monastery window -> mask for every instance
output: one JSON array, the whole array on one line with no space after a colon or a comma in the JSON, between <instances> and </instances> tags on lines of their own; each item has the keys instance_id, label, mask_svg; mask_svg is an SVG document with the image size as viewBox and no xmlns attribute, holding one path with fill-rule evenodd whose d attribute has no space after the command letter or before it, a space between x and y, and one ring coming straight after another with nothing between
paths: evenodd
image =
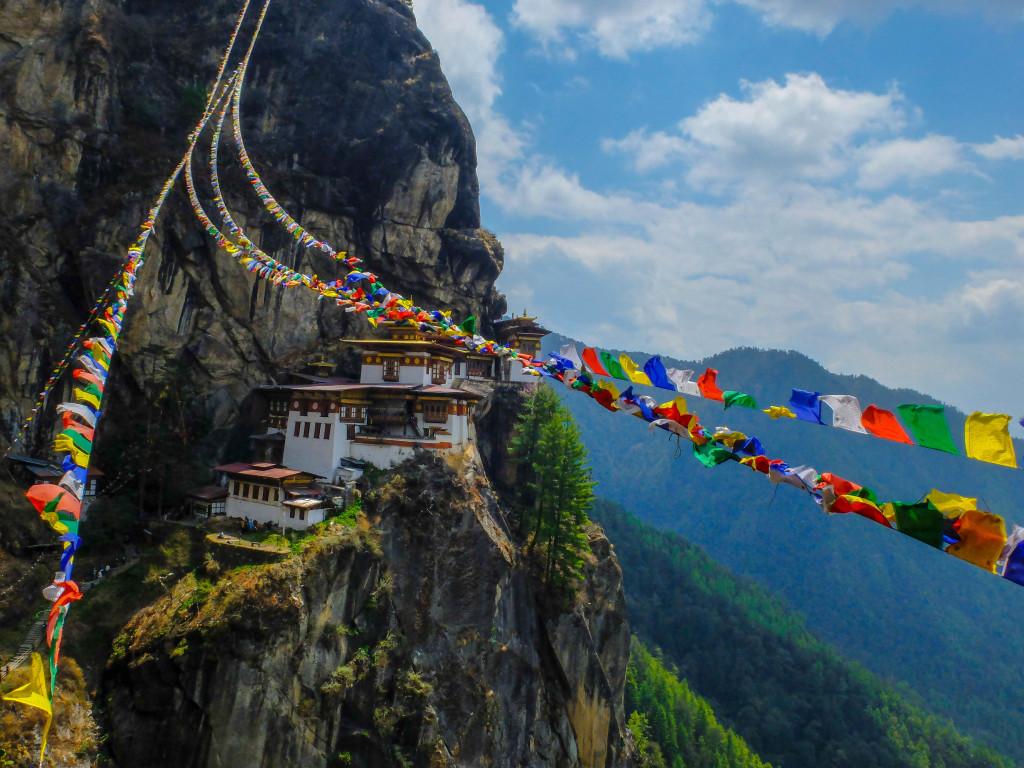
<instances>
[{"instance_id":1,"label":"monastery window","mask_svg":"<svg viewBox=\"0 0 1024 768\"><path fill-rule=\"evenodd\" d=\"M304 399L301 401L300 412L302 416L308 415L309 409L309 401Z\"/></svg>"},{"instance_id":2,"label":"monastery window","mask_svg":"<svg viewBox=\"0 0 1024 768\"><path fill-rule=\"evenodd\" d=\"M305 521L305 510L300 510L299 513L299 517L300 521Z\"/></svg>"},{"instance_id":3,"label":"monastery window","mask_svg":"<svg viewBox=\"0 0 1024 768\"><path fill-rule=\"evenodd\" d=\"M295 509L290 507L289 511L289 515L290 519L294 519L295 517Z\"/></svg>"},{"instance_id":4,"label":"monastery window","mask_svg":"<svg viewBox=\"0 0 1024 768\"><path fill-rule=\"evenodd\" d=\"M266 486L263 486L262 491L262 501L269 501L270 493L270 488Z\"/></svg>"},{"instance_id":5,"label":"monastery window","mask_svg":"<svg viewBox=\"0 0 1024 768\"><path fill-rule=\"evenodd\" d=\"M393 382L399 381L400 375L400 361L396 358L385 358L383 362L383 377L384 381Z\"/></svg>"},{"instance_id":6,"label":"monastery window","mask_svg":"<svg viewBox=\"0 0 1024 768\"><path fill-rule=\"evenodd\" d=\"M236 480L232 482L232 495L236 496L236 497L240 495L240 483Z\"/></svg>"},{"instance_id":7,"label":"monastery window","mask_svg":"<svg viewBox=\"0 0 1024 768\"><path fill-rule=\"evenodd\" d=\"M320 439L321 435L321 423L317 422L314 426L314 439Z\"/></svg>"},{"instance_id":8,"label":"monastery window","mask_svg":"<svg viewBox=\"0 0 1024 768\"><path fill-rule=\"evenodd\" d=\"M468 363L468 376L483 377L488 376L488 361L478 360L470 360Z\"/></svg>"},{"instance_id":9,"label":"monastery window","mask_svg":"<svg viewBox=\"0 0 1024 768\"><path fill-rule=\"evenodd\" d=\"M446 383L448 371L448 367L443 361L432 361L430 369L431 371L432 383L437 384L442 384Z\"/></svg>"},{"instance_id":10,"label":"monastery window","mask_svg":"<svg viewBox=\"0 0 1024 768\"><path fill-rule=\"evenodd\" d=\"M310 422L304 422L303 427L303 438L309 438L310 434Z\"/></svg>"},{"instance_id":11,"label":"monastery window","mask_svg":"<svg viewBox=\"0 0 1024 768\"><path fill-rule=\"evenodd\" d=\"M329 440L331 436L331 424L329 423L324 426L324 430L323 439Z\"/></svg>"},{"instance_id":12,"label":"monastery window","mask_svg":"<svg viewBox=\"0 0 1024 768\"><path fill-rule=\"evenodd\" d=\"M446 402L436 402L426 401L423 406L424 420L428 423L446 423L448 419L448 406Z\"/></svg>"},{"instance_id":13,"label":"monastery window","mask_svg":"<svg viewBox=\"0 0 1024 768\"><path fill-rule=\"evenodd\" d=\"M294 432L293 436L298 437L300 433L301 423L302 422L296 421L294 427Z\"/></svg>"}]
</instances>

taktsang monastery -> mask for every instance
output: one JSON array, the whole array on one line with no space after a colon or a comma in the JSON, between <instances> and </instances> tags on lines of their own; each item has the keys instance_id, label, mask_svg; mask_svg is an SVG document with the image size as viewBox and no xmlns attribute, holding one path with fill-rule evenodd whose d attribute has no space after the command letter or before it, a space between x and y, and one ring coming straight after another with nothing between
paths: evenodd
<instances>
[{"instance_id":1,"label":"taktsang monastery","mask_svg":"<svg viewBox=\"0 0 1024 768\"><path fill-rule=\"evenodd\" d=\"M267 405L265 432L251 436L257 461L216 466L218 485L192 494L193 509L203 514L221 514L287 528L305 528L330 517L367 464L387 469L424 450L443 454L464 452L473 439L473 409L494 384L532 385L537 378L526 373L520 361L474 353L457 346L444 336L402 326L390 326L386 338L349 340L362 353L359 382L305 375L307 382L259 387ZM549 333L529 317L518 317L496 323L497 340L529 354L539 355L541 337Z\"/></svg>"}]
</instances>

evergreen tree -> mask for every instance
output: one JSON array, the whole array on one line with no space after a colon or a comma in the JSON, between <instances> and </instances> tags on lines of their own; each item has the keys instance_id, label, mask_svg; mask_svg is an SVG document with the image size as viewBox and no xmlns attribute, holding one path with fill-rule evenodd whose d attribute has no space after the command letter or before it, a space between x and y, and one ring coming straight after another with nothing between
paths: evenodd
<instances>
[{"instance_id":1,"label":"evergreen tree","mask_svg":"<svg viewBox=\"0 0 1024 768\"><path fill-rule=\"evenodd\" d=\"M573 419L549 388L541 387L527 400L512 442L512 454L517 465L517 481L521 489L518 500L522 532L527 538L527 552L539 552L545 584L556 587L568 586L580 578L585 555L589 550L585 527L590 523L586 513L593 501L593 486L587 461L588 457Z\"/></svg>"}]
</instances>

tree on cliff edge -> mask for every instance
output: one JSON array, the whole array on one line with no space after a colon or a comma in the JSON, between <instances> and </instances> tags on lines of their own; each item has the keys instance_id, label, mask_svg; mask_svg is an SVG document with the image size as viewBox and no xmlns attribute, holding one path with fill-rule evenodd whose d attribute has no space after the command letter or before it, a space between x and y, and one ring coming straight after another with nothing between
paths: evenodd
<instances>
[{"instance_id":1,"label":"tree on cliff edge","mask_svg":"<svg viewBox=\"0 0 1024 768\"><path fill-rule=\"evenodd\" d=\"M552 587L568 586L580 578L584 558L589 550L585 528L589 523L587 513L593 501L593 482L587 462L588 455L572 417L549 388L542 385L527 399L511 443L512 455L517 465L518 503L520 515L520 529L527 540L527 553L539 552L545 584Z\"/></svg>"}]
</instances>

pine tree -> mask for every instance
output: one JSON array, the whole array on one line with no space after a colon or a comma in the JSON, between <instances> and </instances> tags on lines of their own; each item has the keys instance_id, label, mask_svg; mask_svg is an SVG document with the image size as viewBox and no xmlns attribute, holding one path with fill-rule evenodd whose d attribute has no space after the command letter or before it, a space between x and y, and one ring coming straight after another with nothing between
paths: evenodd
<instances>
[{"instance_id":1,"label":"pine tree","mask_svg":"<svg viewBox=\"0 0 1024 768\"><path fill-rule=\"evenodd\" d=\"M542 387L526 402L512 445L521 490L519 499L522 529L527 538L527 551L540 553L544 580L549 587L566 587L581 577L584 558L589 550L586 527L589 523L587 512L593 500L593 486L587 461L588 456L572 417L548 387Z\"/></svg>"}]
</instances>

